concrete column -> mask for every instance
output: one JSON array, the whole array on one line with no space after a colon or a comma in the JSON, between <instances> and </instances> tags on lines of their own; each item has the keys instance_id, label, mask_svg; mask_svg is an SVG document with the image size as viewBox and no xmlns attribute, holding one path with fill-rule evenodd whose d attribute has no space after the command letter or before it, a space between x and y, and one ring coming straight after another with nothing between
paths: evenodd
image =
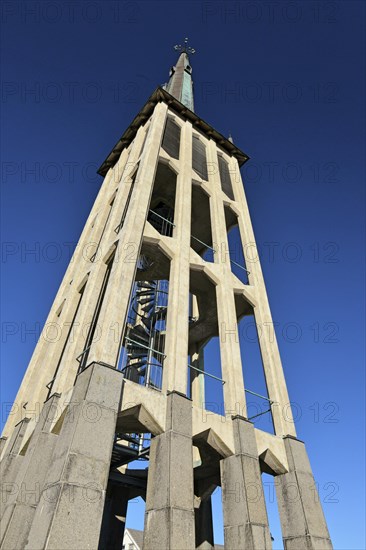
<instances>
[{"instance_id":1,"label":"concrete column","mask_svg":"<svg viewBox=\"0 0 366 550\"><path fill-rule=\"evenodd\" d=\"M172 237L176 242L178 254L175 254L171 261L167 318L165 348L166 358L164 362L162 391L175 391L186 394L188 378L188 334L190 265L189 261L190 253L192 174L192 126L190 122L185 122L181 132L181 141L179 167L179 173L177 177L177 183L174 220L176 226Z\"/></svg>"},{"instance_id":2,"label":"concrete column","mask_svg":"<svg viewBox=\"0 0 366 550\"><path fill-rule=\"evenodd\" d=\"M258 252L256 245L251 219L237 160L231 158L230 165L230 173L239 212L238 222L245 259L246 266L250 273L248 277L249 283L256 291L257 305L254 309L255 321L261 331L259 342L269 397L275 403L272 407L272 414L276 435L296 435L291 409L289 405L289 398L274 328Z\"/></svg>"},{"instance_id":3,"label":"concrete column","mask_svg":"<svg viewBox=\"0 0 366 550\"><path fill-rule=\"evenodd\" d=\"M67 409L63 425L54 450L52 463L46 479L45 488L40 498L25 548L29 550L47 549L58 550L62 548L78 550L82 548L97 549L101 527L106 489L109 475L110 462L114 438L117 414L121 397L122 379L121 373L110 368L97 364L92 364L78 376L73 392L72 400Z\"/></svg>"},{"instance_id":4,"label":"concrete column","mask_svg":"<svg viewBox=\"0 0 366 550\"><path fill-rule=\"evenodd\" d=\"M212 194L210 201L212 231L214 246L217 251L215 255L215 263L220 271L220 282L216 287L217 308L220 342L220 350L222 373L222 377L225 382L223 389L226 414L235 414L246 415L246 405L242 365L233 288L231 282L231 265L221 253L221 250L229 250L226 227L224 208L219 173L217 169L211 169L209 175ZM210 140L208 148L208 162L211 167L217 167L217 151L215 142Z\"/></svg>"},{"instance_id":5,"label":"concrete column","mask_svg":"<svg viewBox=\"0 0 366 550\"><path fill-rule=\"evenodd\" d=\"M6 437L0 437L0 458L1 460L1 456L6 445L8 438Z\"/></svg>"},{"instance_id":6,"label":"concrete column","mask_svg":"<svg viewBox=\"0 0 366 550\"><path fill-rule=\"evenodd\" d=\"M1 497L1 507L0 518L4 511L3 504L7 502L10 494L14 492L14 487L18 474L20 466L25 457L18 454L24 444L24 435L27 429L27 425L30 420L29 418L25 418L15 426L9 441L3 453L2 459L0 463Z\"/></svg>"},{"instance_id":7,"label":"concrete column","mask_svg":"<svg viewBox=\"0 0 366 550\"><path fill-rule=\"evenodd\" d=\"M190 400L176 392L172 392L167 395L167 421L166 432L153 438L151 444L146 503L144 542L143 546L144 550L161 550L162 548L172 550L192 550L195 546L195 531L193 479L192 434L192 406Z\"/></svg>"},{"instance_id":8,"label":"concrete column","mask_svg":"<svg viewBox=\"0 0 366 550\"><path fill-rule=\"evenodd\" d=\"M89 356L89 361L101 361L115 366L120 345L120 337L124 327L124 323L128 308L131 290L142 240L142 236L154 182L158 158L164 127L167 109L167 105L160 103L155 107L150 126L147 141L142 155L133 193L124 224L117 236L118 242L118 247L109 282L98 321L99 331L101 336L92 346Z\"/></svg>"},{"instance_id":9,"label":"concrete column","mask_svg":"<svg viewBox=\"0 0 366 550\"><path fill-rule=\"evenodd\" d=\"M212 506L211 495L208 498L201 500L200 507L195 509L195 523L196 545L197 550L214 550L214 535L213 531L212 510Z\"/></svg>"},{"instance_id":10,"label":"concrete column","mask_svg":"<svg viewBox=\"0 0 366 550\"><path fill-rule=\"evenodd\" d=\"M193 405L202 408L205 402L205 386L204 373L199 372L193 369L190 369L191 393L191 397ZM192 366L204 371L204 350L199 345L195 345L195 351L191 353L191 362Z\"/></svg>"},{"instance_id":11,"label":"concrete column","mask_svg":"<svg viewBox=\"0 0 366 550\"><path fill-rule=\"evenodd\" d=\"M276 491L285 550L332 550L332 545L309 461L304 443L293 437L289 436L284 438L284 442L289 465L289 472L275 477Z\"/></svg>"},{"instance_id":12,"label":"concrete column","mask_svg":"<svg viewBox=\"0 0 366 550\"><path fill-rule=\"evenodd\" d=\"M272 548L265 502L263 491L257 448L253 424L245 419L237 416L232 418L236 454L222 460L220 464L221 472L223 508L224 514L224 528L225 550L268 550Z\"/></svg>"},{"instance_id":13,"label":"concrete column","mask_svg":"<svg viewBox=\"0 0 366 550\"><path fill-rule=\"evenodd\" d=\"M57 412L57 403L60 396L55 393L45 404L38 419L27 449L19 469L14 489L10 494L5 506L0 525L0 548L5 550L11 548L12 550L24 548L40 496L44 488L44 483L52 461L52 455L58 436L49 432L51 424Z\"/></svg>"},{"instance_id":14,"label":"concrete column","mask_svg":"<svg viewBox=\"0 0 366 550\"><path fill-rule=\"evenodd\" d=\"M55 366L49 355L54 355L55 351L60 349L60 339L50 341L41 335L33 354L14 402L14 413L9 416L3 431L4 435L9 436L15 426L22 418L22 405L32 396L32 403L43 403L45 398L45 389L40 387L39 378L45 379L46 383L50 381L54 372ZM53 322L62 325L65 320L65 315L59 320L56 313L62 302L66 298L65 308L74 301L73 292L75 287L69 283L73 280L77 284L81 273L86 273L90 265L89 261L85 260L83 256L84 249L90 238L91 225L99 210L103 205L109 192L109 185L119 164L127 159L127 155L122 153L120 160L114 168L110 169L104 180L85 225L71 260L69 264L46 321L45 326L51 326ZM42 395L38 395L40 389Z\"/></svg>"},{"instance_id":15,"label":"concrete column","mask_svg":"<svg viewBox=\"0 0 366 550\"><path fill-rule=\"evenodd\" d=\"M98 550L121 550L122 546L126 520L129 496L129 490L114 483L109 483L107 489L106 497L99 543Z\"/></svg>"}]
</instances>

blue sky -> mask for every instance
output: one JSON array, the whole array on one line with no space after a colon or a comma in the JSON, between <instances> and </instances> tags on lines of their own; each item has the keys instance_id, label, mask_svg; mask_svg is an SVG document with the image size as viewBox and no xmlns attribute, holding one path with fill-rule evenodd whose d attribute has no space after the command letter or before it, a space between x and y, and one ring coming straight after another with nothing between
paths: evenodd
<instances>
[{"instance_id":1,"label":"blue sky","mask_svg":"<svg viewBox=\"0 0 366 550\"><path fill-rule=\"evenodd\" d=\"M250 156L243 174L291 400L295 402L298 436L306 442L335 549L364 549L364 357L364 101L364 5L360 2L261 2L142 2L7 2L2 2L2 226L2 346L1 397L4 404L13 401L35 344L35 334L44 321L101 182L96 170L153 90L167 80L169 68L177 58L172 46L187 36L198 53L192 58L196 112L225 135L231 132L236 144ZM276 514L270 512L276 549L281 547ZM129 517L131 525L142 526L135 504ZM254 344L247 342L247 359L255 358ZM222 538L218 511L216 504L218 541Z\"/></svg>"}]
</instances>

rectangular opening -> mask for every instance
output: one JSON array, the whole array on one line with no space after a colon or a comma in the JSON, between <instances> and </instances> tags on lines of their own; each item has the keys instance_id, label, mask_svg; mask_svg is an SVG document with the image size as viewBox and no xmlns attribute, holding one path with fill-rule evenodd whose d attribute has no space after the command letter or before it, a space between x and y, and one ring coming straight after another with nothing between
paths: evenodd
<instances>
[{"instance_id":1,"label":"rectangular opening","mask_svg":"<svg viewBox=\"0 0 366 550\"><path fill-rule=\"evenodd\" d=\"M176 193L176 184L177 174L166 164L161 162L158 165L153 188L147 220L160 234L170 237L173 235L174 225L174 217Z\"/></svg>"},{"instance_id":2,"label":"rectangular opening","mask_svg":"<svg viewBox=\"0 0 366 550\"><path fill-rule=\"evenodd\" d=\"M230 199L235 200L232 185L228 164L221 154L218 153L218 162L220 179L221 183L221 187L223 191Z\"/></svg>"},{"instance_id":3,"label":"rectangular opening","mask_svg":"<svg viewBox=\"0 0 366 550\"><path fill-rule=\"evenodd\" d=\"M207 277L204 272L192 270L190 276L190 282L191 302L189 322L188 365L189 372L187 392L195 406L219 414L224 415L223 388L223 383L221 369L220 344L219 340L216 298L216 287Z\"/></svg>"},{"instance_id":4,"label":"rectangular opening","mask_svg":"<svg viewBox=\"0 0 366 550\"><path fill-rule=\"evenodd\" d=\"M179 159L180 141L181 128L172 118L168 116L164 132L162 143L162 147L171 157L175 159Z\"/></svg>"},{"instance_id":5,"label":"rectangular opening","mask_svg":"<svg viewBox=\"0 0 366 550\"><path fill-rule=\"evenodd\" d=\"M228 250L221 250L221 252L223 261L230 261L231 270L238 279L245 284L248 284L248 271L246 266L240 232L239 229L237 216L229 206L225 205L224 208L228 242Z\"/></svg>"},{"instance_id":6,"label":"rectangular opening","mask_svg":"<svg viewBox=\"0 0 366 550\"><path fill-rule=\"evenodd\" d=\"M162 379L165 356L165 342L167 314L168 310L170 261L160 250L157 246L151 245L142 248L141 254L138 261L135 279L132 290L126 325L122 333L121 346L117 368L123 372L125 378L139 384L160 391L162 386Z\"/></svg>"},{"instance_id":7,"label":"rectangular opening","mask_svg":"<svg viewBox=\"0 0 366 550\"><path fill-rule=\"evenodd\" d=\"M213 245L210 209L210 200L208 196L199 185L193 184L192 189L191 223L191 247L206 261L213 262L215 253Z\"/></svg>"},{"instance_id":8,"label":"rectangular opening","mask_svg":"<svg viewBox=\"0 0 366 550\"><path fill-rule=\"evenodd\" d=\"M255 427L264 431L274 434L274 430L272 412L272 405L269 399L259 342L258 332L254 317L252 308L241 295L235 295L235 299L238 322L238 329L243 371L247 409L247 416L253 422Z\"/></svg>"},{"instance_id":9,"label":"rectangular opening","mask_svg":"<svg viewBox=\"0 0 366 550\"><path fill-rule=\"evenodd\" d=\"M273 476L262 472L262 477L263 491L265 499L268 517L269 526L272 542L272 550L284 550L282 535L280 519L275 487L275 480Z\"/></svg>"},{"instance_id":10,"label":"rectangular opening","mask_svg":"<svg viewBox=\"0 0 366 550\"><path fill-rule=\"evenodd\" d=\"M192 165L193 169L203 180L208 181L208 174L206 154L206 148L204 144L201 140L197 135L193 135L192 142Z\"/></svg>"}]
</instances>

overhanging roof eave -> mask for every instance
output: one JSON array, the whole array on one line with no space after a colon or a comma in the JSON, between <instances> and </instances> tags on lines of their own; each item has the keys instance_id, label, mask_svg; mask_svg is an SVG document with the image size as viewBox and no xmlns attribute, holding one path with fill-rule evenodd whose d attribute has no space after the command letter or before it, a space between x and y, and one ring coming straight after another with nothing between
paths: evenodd
<instances>
[{"instance_id":1,"label":"overhanging roof eave","mask_svg":"<svg viewBox=\"0 0 366 550\"><path fill-rule=\"evenodd\" d=\"M153 93L126 130L98 170L98 174L104 177L107 173L109 169L115 165L123 149L129 145L134 138L138 129L151 115L155 105L161 101L166 102L170 108L192 122L193 126L197 128L210 137L230 155L234 156L238 160L239 166L243 165L249 158L247 155L205 121L198 116L165 90L159 86Z\"/></svg>"}]
</instances>

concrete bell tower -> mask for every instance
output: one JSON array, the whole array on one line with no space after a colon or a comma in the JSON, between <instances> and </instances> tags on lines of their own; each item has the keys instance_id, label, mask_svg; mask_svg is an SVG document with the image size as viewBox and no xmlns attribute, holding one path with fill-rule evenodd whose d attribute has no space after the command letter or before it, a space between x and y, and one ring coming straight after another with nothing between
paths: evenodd
<instances>
[{"instance_id":1,"label":"concrete bell tower","mask_svg":"<svg viewBox=\"0 0 366 550\"><path fill-rule=\"evenodd\" d=\"M40 338L22 382L1 439L1 549L121 549L129 499L140 496L146 501L144 550L175 550L210 549L214 548L211 494L218 485L222 488L225 550L271 549L271 540L260 472L274 475L285 549L331 549L332 546L303 441L297 440L276 338L264 331L259 342L268 395L262 397L273 420L274 434L256 428L247 413L247 397L255 392L246 387L238 331L238 320L252 314L258 326L273 322L259 260L251 263L255 240L239 169L249 157L194 112L192 73L189 57L194 51L186 41L175 49L180 53L167 84L156 89L111 151L99 170L104 180L47 319L47 338ZM228 232L237 226L244 257L242 264L229 255ZM219 343L220 377L212 367L214 359L205 357L205 348L214 337ZM207 400L220 402L222 410L207 410ZM209 390L215 382L223 396ZM145 461L145 468L135 468L136 461ZM234 264L242 276L233 273Z\"/></svg>"}]
</instances>

